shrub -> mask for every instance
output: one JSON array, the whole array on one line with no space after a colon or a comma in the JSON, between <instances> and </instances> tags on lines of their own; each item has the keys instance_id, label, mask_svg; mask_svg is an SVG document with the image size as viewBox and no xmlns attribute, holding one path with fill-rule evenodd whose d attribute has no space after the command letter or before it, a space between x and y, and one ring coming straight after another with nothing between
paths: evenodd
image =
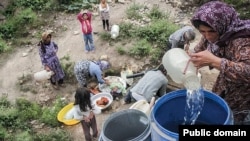
<instances>
[{"instance_id":1,"label":"shrub","mask_svg":"<svg viewBox=\"0 0 250 141\"><path fill-rule=\"evenodd\" d=\"M110 41L111 40L111 36L110 33L106 32L101 32L99 35L102 40L105 41Z\"/></svg>"},{"instance_id":2,"label":"shrub","mask_svg":"<svg viewBox=\"0 0 250 141\"><path fill-rule=\"evenodd\" d=\"M126 54L126 50L121 46L117 47L117 50L120 55L122 55Z\"/></svg>"},{"instance_id":3,"label":"shrub","mask_svg":"<svg viewBox=\"0 0 250 141\"><path fill-rule=\"evenodd\" d=\"M0 31L3 39L11 39L15 37L23 37L24 35L26 36L28 35L26 30L24 29L28 27L27 25L32 25L33 22L37 20L37 17L35 13L29 8L21 10L18 12L17 13L15 17L8 18L10 19L0 25Z\"/></svg>"},{"instance_id":4,"label":"shrub","mask_svg":"<svg viewBox=\"0 0 250 141\"><path fill-rule=\"evenodd\" d=\"M31 134L27 131L23 131L21 132L16 134L15 137L15 141L33 141L34 140L32 134Z\"/></svg>"},{"instance_id":5,"label":"shrub","mask_svg":"<svg viewBox=\"0 0 250 141\"><path fill-rule=\"evenodd\" d=\"M142 14L141 16L139 11L143 6L139 4L133 3L135 4L133 4L126 9L126 14L128 19L134 19L139 20L137 19L142 19Z\"/></svg>"},{"instance_id":6,"label":"shrub","mask_svg":"<svg viewBox=\"0 0 250 141\"><path fill-rule=\"evenodd\" d=\"M152 50L150 54L150 60L152 64L157 64L161 63L162 60L161 59L163 56L165 52L163 51L161 50L163 49L157 48L156 48Z\"/></svg>"},{"instance_id":7,"label":"shrub","mask_svg":"<svg viewBox=\"0 0 250 141\"><path fill-rule=\"evenodd\" d=\"M139 41L133 46L133 47L129 49L129 55L139 58L144 57L148 55L149 55L149 54L151 50L151 45L144 39Z\"/></svg>"},{"instance_id":8,"label":"shrub","mask_svg":"<svg viewBox=\"0 0 250 141\"><path fill-rule=\"evenodd\" d=\"M68 82L75 82L74 67L75 63L70 60L70 57L68 53L67 55L62 57L61 59L60 57L60 62L63 70L64 70L65 75L65 79L64 80Z\"/></svg>"},{"instance_id":9,"label":"shrub","mask_svg":"<svg viewBox=\"0 0 250 141\"><path fill-rule=\"evenodd\" d=\"M22 7L31 8L33 10L41 10L45 7L46 3L47 3L51 0L16 0L16 2L17 6Z\"/></svg>"},{"instance_id":10,"label":"shrub","mask_svg":"<svg viewBox=\"0 0 250 141\"><path fill-rule=\"evenodd\" d=\"M124 39L131 38L135 37L136 33L135 35L137 29L138 28L133 25L134 24L124 22L120 24L119 27L120 27L119 36L117 37Z\"/></svg>"},{"instance_id":11,"label":"shrub","mask_svg":"<svg viewBox=\"0 0 250 141\"><path fill-rule=\"evenodd\" d=\"M9 39L13 38L15 33L16 33L17 29L17 28L14 23L10 21L7 21L3 23L0 25L0 33L3 39Z\"/></svg>"},{"instance_id":12,"label":"shrub","mask_svg":"<svg viewBox=\"0 0 250 141\"><path fill-rule=\"evenodd\" d=\"M166 47L168 37L175 31L179 28L178 26L166 20L156 20L149 25L145 27L142 27L138 29L137 36L143 39L145 39L151 43L156 43L159 48L165 49Z\"/></svg>"},{"instance_id":13,"label":"shrub","mask_svg":"<svg viewBox=\"0 0 250 141\"><path fill-rule=\"evenodd\" d=\"M55 102L54 102L52 107L44 107L43 110L42 116L40 117L40 121L46 124L47 125L54 127L61 125L61 123L57 120L57 116L58 112L67 104L64 101L59 98L57 98Z\"/></svg>"},{"instance_id":14,"label":"shrub","mask_svg":"<svg viewBox=\"0 0 250 141\"><path fill-rule=\"evenodd\" d=\"M9 128L10 129L14 129L18 126L17 122L18 116L18 110L12 107L7 108L1 107L0 108L0 126L1 126L7 129Z\"/></svg>"},{"instance_id":15,"label":"shrub","mask_svg":"<svg viewBox=\"0 0 250 141\"><path fill-rule=\"evenodd\" d=\"M37 104L23 98L19 98L17 99L16 100L16 107L18 111L18 116L19 114L18 118L22 121L30 121L36 119L38 119L41 115L41 107Z\"/></svg>"},{"instance_id":16,"label":"shrub","mask_svg":"<svg viewBox=\"0 0 250 141\"><path fill-rule=\"evenodd\" d=\"M7 132L5 128L3 128L0 124L0 140L3 141L4 141L8 133Z\"/></svg>"},{"instance_id":17,"label":"shrub","mask_svg":"<svg viewBox=\"0 0 250 141\"><path fill-rule=\"evenodd\" d=\"M153 7L150 11L148 15L149 18L154 19L162 19L167 17L167 15L166 15L161 11L160 11L159 7L153 6Z\"/></svg>"},{"instance_id":18,"label":"shrub","mask_svg":"<svg viewBox=\"0 0 250 141\"><path fill-rule=\"evenodd\" d=\"M8 101L7 96L2 96L0 99L0 107L5 108L9 108L11 105L10 101Z\"/></svg>"},{"instance_id":19,"label":"shrub","mask_svg":"<svg viewBox=\"0 0 250 141\"><path fill-rule=\"evenodd\" d=\"M91 9L92 7L91 3L87 2L78 1L74 2L70 3L72 4L62 4L61 7L68 12L72 12L70 13L75 12L79 12L81 8L82 9Z\"/></svg>"},{"instance_id":20,"label":"shrub","mask_svg":"<svg viewBox=\"0 0 250 141\"><path fill-rule=\"evenodd\" d=\"M34 138L35 141L71 141L73 140L68 132L65 131L59 128L54 129L50 130L48 134L41 133L37 134Z\"/></svg>"}]
</instances>

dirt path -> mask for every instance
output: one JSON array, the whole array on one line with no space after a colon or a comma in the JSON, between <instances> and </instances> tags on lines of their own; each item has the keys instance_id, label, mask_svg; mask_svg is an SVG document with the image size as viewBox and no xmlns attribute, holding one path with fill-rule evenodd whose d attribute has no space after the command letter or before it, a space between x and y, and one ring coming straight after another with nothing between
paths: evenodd
<instances>
[{"instance_id":1,"label":"dirt path","mask_svg":"<svg viewBox=\"0 0 250 141\"><path fill-rule=\"evenodd\" d=\"M103 41L99 38L98 34L94 34L94 43L96 48L96 52L87 54L84 51L84 47L82 35L80 25L76 18L76 14L63 14L58 14L54 24L60 24L62 28L68 29L61 33L54 33L52 39L58 44L59 48L58 54L59 58L60 58L68 54L71 60L75 62L83 59L87 59L98 58L104 54L108 55L113 66L120 67L126 63L136 63L138 66L144 63L144 60L136 60L132 58L127 56L123 56L119 55L115 49L115 46L110 46L109 43ZM7 94L9 99L13 101L18 97L23 96L32 100L37 96L28 91L26 92L20 92L19 88L15 86L18 82L18 78L25 76L29 74L34 74L34 73L43 69L41 63L39 56L38 51L36 44L34 44L24 48L20 48L7 59L3 63L0 70L0 94ZM127 0L125 4L120 3L110 4L110 9L111 17L110 21L111 25L114 24L119 24L125 17L125 11L129 6L132 2ZM157 4L163 9L173 9L171 6L164 3L159 3L159 1L153 1L135 0L135 3L144 4L150 5ZM104 32L102 28L102 24L98 15L93 20L93 28L95 32ZM73 34L78 33L80 34Z\"/></svg>"}]
</instances>

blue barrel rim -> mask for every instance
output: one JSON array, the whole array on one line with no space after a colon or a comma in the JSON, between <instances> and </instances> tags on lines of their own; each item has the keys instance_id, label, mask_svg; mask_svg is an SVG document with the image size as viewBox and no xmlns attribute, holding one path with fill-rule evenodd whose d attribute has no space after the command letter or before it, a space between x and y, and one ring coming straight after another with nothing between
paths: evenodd
<instances>
[{"instance_id":1,"label":"blue barrel rim","mask_svg":"<svg viewBox=\"0 0 250 141\"><path fill-rule=\"evenodd\" d=\"M225 109L228 114L227 115L225 122L223 124L227 123L230 119L230 114L229 114L231 111L228 104L227 103L224 99L212 92L207 90L203 89L204 93L204 97L208 98L213 101L219 103L224 103L221 106ZM161 97L157 102L160 106L161 105L167 100L169 100L178 97L187 95L186 94L187 89L182 89L178 90L167 93L168 96L167 97L165 96ZM158 128L163 131L169 133L169 134L174 136L177 137L179 136L179 134L166 129L163 127L157 122L155 122ZM154 114L159 107L155 108L155 105L151 111L150 119L151 118L152 118L151 121L157 121L154 115ZM212 99L215 98L217 99Z\"/></svg>"}]
</instances>

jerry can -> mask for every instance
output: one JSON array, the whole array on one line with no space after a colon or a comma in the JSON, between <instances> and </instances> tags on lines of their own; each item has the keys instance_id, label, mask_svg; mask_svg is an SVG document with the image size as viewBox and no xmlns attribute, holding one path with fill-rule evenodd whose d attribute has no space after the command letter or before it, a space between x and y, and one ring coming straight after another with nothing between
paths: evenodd
<instances>
[{"instance_id":1,"label":"jerry can","mask_svg":"<svg viewBox=\"0 0 250 141\"><path fill-rule=\"evenodd\" d=\"M112 25L111 30L111 38L114 39L118 37L119 33L119 26L117 25Z\"/></svg>"},{"instance_id":2,"label":"jerry can","mask_svg":"<svg viewBox=\"0 0 250 141\"><path fill-rule=\"evenodd\" d=\"M34 79L38 82L44 81L50 79L51 77L54 73L53 71L41 70L43 71L36 72L34 75Z\"/></svg>"}]
</instances>

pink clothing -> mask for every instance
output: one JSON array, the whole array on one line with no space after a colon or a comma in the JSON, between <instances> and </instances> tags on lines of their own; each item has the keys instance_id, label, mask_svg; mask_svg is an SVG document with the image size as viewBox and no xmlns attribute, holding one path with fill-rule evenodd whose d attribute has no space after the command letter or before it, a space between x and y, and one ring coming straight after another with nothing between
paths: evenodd
<instances>
[{"instance_id":1,"label":"pink clothing","mask_svg":"<svg viewBox=\"0 0 250 141\"><path fill-rule=\"evenodd\" d=\"M87 14L88 18L86 20L83 18L83 14L81 13L80 12L77 16L77 18L81 24L82 28L83 35L84 34L88 34L92 33L92 24L91 26L92 13L88 12Z\"/></svg>"}]
</instances>

